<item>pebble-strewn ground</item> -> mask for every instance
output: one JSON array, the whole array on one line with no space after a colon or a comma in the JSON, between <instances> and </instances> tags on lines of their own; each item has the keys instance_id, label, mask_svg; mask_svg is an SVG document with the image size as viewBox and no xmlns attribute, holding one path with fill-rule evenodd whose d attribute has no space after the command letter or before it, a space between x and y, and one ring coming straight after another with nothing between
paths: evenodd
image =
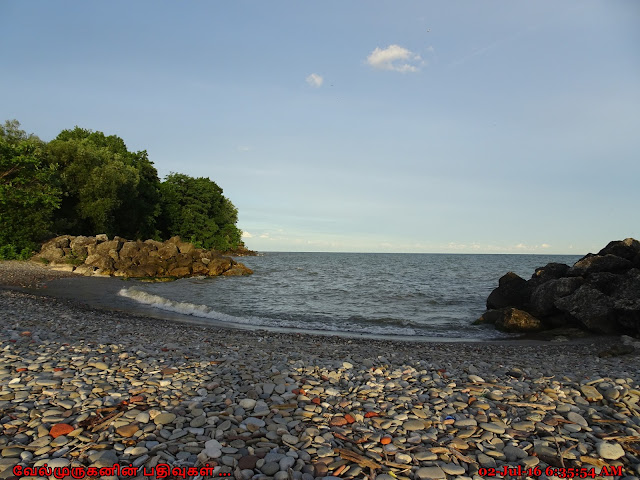
<instances>
[{"instance_id":1,"label":"pebble-strewn ground","mask_svg":"<svg viewBox=\"0 0 640 480\"><path fill-rule=\"evenodd\" d=\"M14 476L14 467L55 466L111 467L114 463L148 469L164 464L186 467L209 464L240 479L261 478L278 480L328 478L426 479L487 477L507 466L525 468L504 478L526 478L527 468L539 467L542 479L550 466L561 476L576 466L599 474L603 466L620 466L624 479L640 477L640 358L637 353L599 359L597 353L610 346L603 343L525 343L415 344L215 329L88 309L70 303L9 290L0 290L0 479ZM143 477L143 469L121 472L120 478Z\"/></svg>"}]
</instances>

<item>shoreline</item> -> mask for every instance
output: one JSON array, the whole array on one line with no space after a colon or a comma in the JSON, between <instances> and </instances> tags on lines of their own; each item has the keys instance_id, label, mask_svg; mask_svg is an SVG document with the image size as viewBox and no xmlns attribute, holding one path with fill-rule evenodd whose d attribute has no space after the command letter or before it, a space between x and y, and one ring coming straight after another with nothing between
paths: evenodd
<instances>
[{"instance_id":1,"label":"shoreline","mask_svg":"<svg viewBox=\"0 0 640 480\"><path fill-rule=\"evenodd\" d=\"M116 464L152 469L164 463L173 466L213 466L215 473L228 472L242 480L309 480L329 478L372 478L374 471L378 480L408 479L481 478L482 468L503 471L504 465L547 468L581 467L600 472L603 465L621 468L625 476L640 476L640 357L638 353L602 359L596 354L606 346L620 343L620 339L571 343L511 341L503 342L418 343L284 333L202 326L89 307L15 286L0 289L0 403L4 433L0 433L0 478L10 478L14 466L109 467Z\"/></svg>"},{"instance_id":2,"label":"shoreline","mask_svg":"<svg viewBox=\"0 0 640 480\"><path fill-rule=\"evenodd\" d=\"M308 329L297 331L291 328L237 323L228 324L223 321L166 310L142 304L130 299L124 298L117 293L122 289L136 286L136 280L126 280L119 277L89 277L71 272L54 270L33 261L0 261L0 290L7 289L27 292L36 296L50 297L70 302L70 304L115 313L145 317L191 325L232 330L295 335L306 335L367 341L381 340L404 343L422 344L437 343L489 343L542 344L555 341L572 343L611 343L617 341L618 336L599 336L576 330L570 333L549 331L527 334L514 334L509 337L501 337L496 330L496 336L487 338L461 337L389 335Z\"/></svg>"}]
</instances>

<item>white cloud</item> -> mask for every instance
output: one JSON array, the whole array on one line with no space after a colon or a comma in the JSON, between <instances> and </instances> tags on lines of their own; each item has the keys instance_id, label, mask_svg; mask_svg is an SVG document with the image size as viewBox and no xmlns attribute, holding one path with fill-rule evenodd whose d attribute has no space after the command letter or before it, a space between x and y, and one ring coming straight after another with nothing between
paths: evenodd
<instances>
[{"instance_id":1,"label":"white cloud","mask_svg":"<svg viewBox=\"0 0 640 480\"><path fill-rule=\"evenodd\" d=\"M269 233L264 233L259 236L259 238L266 239L270 238Z\"/></svg>"},{"instance_id":2,"label":"white cloud","mask_svg":"<svg viewBox=\"0 0 640 480\"><path fill-rule=\"evenodd\" d=\"M324 80L322 76L318 74L314 73L313 73L306 77L306 82L312 87L316 88L320 88L322 85Z\"/></svg>"},{"instance_id":3,"label":"white cloud","mask_svg":"<svg viewBox=\"0 0 640 480\"><path fill-rule=\"evenodd\" d=\"M251 150L251 148L250 146L246 146L242 145L237 147L237 150L241 152L246 152Z\"/></svg>"},{"instance_id":4,"label":"white cloud","mask_svg":"<svg viewBox=\"0 0 640 480\"><path fill-rule=\"evenodd\" d=\"M246 231L243 231L242 236L242 238L253 238L253 235L250 233Z\"/></svg>"},{"instance_id":5,"label":"white cloud","mask_svg":"<svg viewBox=\"0 0 640 480\"><path fill-rule=\"evenodd\" d=\"M412 72L417 72L421 66L425 63L420 56L401 46L393 44L384 49L377 47L367 58L366 63L374 68L382 70L389 70L403 73Z\"/></svg>"}]
</instances>

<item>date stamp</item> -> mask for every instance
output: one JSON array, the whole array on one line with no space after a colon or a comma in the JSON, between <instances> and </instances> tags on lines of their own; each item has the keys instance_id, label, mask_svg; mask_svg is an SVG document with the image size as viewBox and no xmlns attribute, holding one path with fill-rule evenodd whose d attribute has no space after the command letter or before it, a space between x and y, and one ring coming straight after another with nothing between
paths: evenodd
<instances>
[{"instance_id":1,"label":"date stamp","mask_svg":"<svg viewBox=\"0 0 640 480\"><path fill-rule=\"evenodd\" d=\"M598 469L594 467L559 467L547 466L544 470L541 466L529 467L524 467L520 465L514 466L505 465L500 468L491 468L481 467L478 471L478 475L482 477L524 477L538 477L542 475L550 476L554 476L558 478L590 478L612 476L623 476L623 466L604 466Z\"/></svg>"}]
</instances>

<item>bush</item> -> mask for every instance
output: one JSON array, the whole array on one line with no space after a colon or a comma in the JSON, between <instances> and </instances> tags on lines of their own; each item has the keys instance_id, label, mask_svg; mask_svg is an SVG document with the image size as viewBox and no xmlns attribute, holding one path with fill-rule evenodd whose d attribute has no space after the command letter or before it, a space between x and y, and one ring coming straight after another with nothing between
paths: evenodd
<instances>
[{"instance_id":1,"label":"bush","mask_svg":"<svg viewBox=\"0 0 640 480\"><path fill-rule=\"evenodd\" d=\"M0 260L27 260L33 255L34 251L34 247L25 247L20 249L13 244L6 245L0 246Z\"/></svg>"}]
</instances>

